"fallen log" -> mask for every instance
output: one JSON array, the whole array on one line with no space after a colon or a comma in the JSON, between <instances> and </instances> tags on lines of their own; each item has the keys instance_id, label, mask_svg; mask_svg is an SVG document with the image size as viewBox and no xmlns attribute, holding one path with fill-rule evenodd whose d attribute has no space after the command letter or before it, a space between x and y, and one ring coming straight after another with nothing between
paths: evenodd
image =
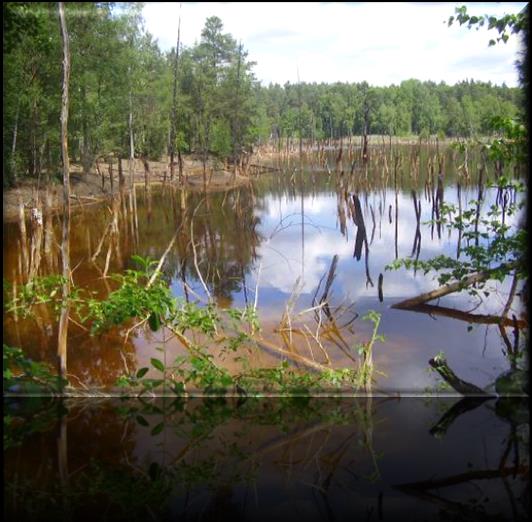
<instances>
[{"instance_id":1,"label":"fallen log","mask_svg":"<svg viewBox=\"0 0 532 522\"><path fill-rule=\"evenodd\" d=\"M502 265L492 270L474 273L463 280L444 285L439 288L432 291L421 294L416 297L404 300L393 305L392 308L401 309L410 308L449 294L468 287L474 284L487 281L492 278L492 274L502 268L512 268L512 265Z\"/></svg>"},{"instance_id":2,"label":"fallen log","mask_svg":"<svg viewBox=\"0 0 532 522\"><path fill-rule=\"evenodd\" d=\"M425 303L432 300L449 294L478 282L483 282L490 278L488 273L476 273L469 277L463 282L457 282L444 285L435 290L421 294L416 297L404 300L393 305L392 308L400 309L409 308Z\"/></svg>"}]
</instances>

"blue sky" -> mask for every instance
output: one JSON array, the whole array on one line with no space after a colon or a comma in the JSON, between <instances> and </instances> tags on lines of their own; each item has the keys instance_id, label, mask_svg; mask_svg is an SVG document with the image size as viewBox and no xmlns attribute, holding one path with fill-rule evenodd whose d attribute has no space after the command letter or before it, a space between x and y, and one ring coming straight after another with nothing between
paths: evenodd
<instances>
[{"instance_id":1,"label":"blue sky","mask_svg":"<svg viewBox=\"0 0 532 522\"><path fill-rule=\"evenodd\" d=\"M181 37L184 45L189 46L198 41L206 18L215 15L221 18L225 30L241 41L249 53L249 59L258 63L253 71L262 84L296 82L298 72L302 82L353 82L366 81L372 85L397 84L406 79L414 78L452 84L465 79L472 79L517 86L517 75L514 65L520 45L517 37L513 37L505 44L488 47L489 39L496 37L496 32L483 28L478 31L455 25L448 27L445 22L462 3L444 2L383 3L213 3L196 2L181 4ZM165 50L175 46L180 3L154 3L146 3L143 12L147 29ZM498 16L507 13L517 13L525 7L525 2L495 2L491 3L465 3L470 14L492 14Z\"/></svg>"}]
</instances>

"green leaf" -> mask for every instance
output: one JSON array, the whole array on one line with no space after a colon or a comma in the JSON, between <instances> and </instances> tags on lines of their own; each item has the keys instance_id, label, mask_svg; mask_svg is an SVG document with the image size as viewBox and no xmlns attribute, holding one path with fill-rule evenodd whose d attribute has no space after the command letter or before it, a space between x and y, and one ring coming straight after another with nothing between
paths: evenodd
<instances>
[{"instance_id":1,"label":"green leaf","mask_svg":"<svg viewBox=\"0 0 532 522\"><path fill-rule=\"evenodd\" d=\"M140 369L139 369L136 375L137 379L141 379L148 372L149 368L145 367L144 367Z\"/></svg>"},{"instance_id":2,"label":"green leaf","mask_svg":"<svg viewBox=\"0 0 532 522\"><path fill-rule=\"evenodd\" d=\"M159 330L161 325L160 315L154 312L149 316L148 323L150 327L151 330L155 332Z\"/></svg>"},{"instance_id":3,"label":"green leaf","mask_svg":"<svg viewBox=\"0 0 532 522\"><path fill-rule=\"evenodd\" d=\"M137 415L136 418L137 422L141 425L147 427L149 426L149 424L143 416Z\"/></svg>"},{"instance_id":4,"label":"green leaf","mask_svg":"<svg viewBox=\"0 0 532 522\"><path fill-rule=\"evenodd\" d=\"M175 382L171 388L174 394L175 393L177 395L182 395L184 392L185 391L184 384L183 382Z\"/></svg>"},{"instance_id":5,"label":"green leaf","mask_svg":"<svg viewBox=\"0 0 532 522\"><path fill-rule=\"evenodd\" d=\"M152 429L151 434L153 436L157 435L163 431L164 427L164 422L161 422Z\"/></svg>"},{"instance_id":6,"label":"green leaf","mask_svg":"<svg viewBox=\"0 0 532 522\"><path fill-rule=\"evenodd\" d=\"M160 371L163 372L165 371L165 367L163 363L158 359L154 358L151 358L150 361L153 366Z\"/></svg>"}]
</instances>

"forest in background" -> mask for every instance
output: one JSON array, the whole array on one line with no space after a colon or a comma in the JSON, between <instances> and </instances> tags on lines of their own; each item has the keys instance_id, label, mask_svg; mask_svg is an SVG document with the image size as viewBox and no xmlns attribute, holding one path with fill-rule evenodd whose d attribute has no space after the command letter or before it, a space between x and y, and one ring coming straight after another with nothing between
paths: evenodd
<instances>
[{"instance_id":1,"label":"forest in background","mask_svg":"<svg viewBox=\"0 0 532 522\"><path fill-rule=\"evenodd\" d=\"M89 172L96 159L109 156L158 160L166 155L194 153L235 160L258 145L270 142L279 144L288 138L309 140L338 139L364 134L399 136L477 137L493 134L492 120L496 117L515 117L523 114L523 89L467 80L454 85L409 79L388 87L371 86L366 83L305 83L262 86L253 75L253 64L241 43L225 32L222 21L216 17L207 18L199 42L191 47L177 46L165 53L143 26L141 3L87 3L67 4L66 15L69 28L72 66L69 126L69 151L72 161L81 164L84 172ZM7 2L3 4L4 28L4 85L3 153L4 187L15 185L19 178L60 179L61 157L59 116L61 109L62 47L56 3Z\"/></svg>"}]
</instances>

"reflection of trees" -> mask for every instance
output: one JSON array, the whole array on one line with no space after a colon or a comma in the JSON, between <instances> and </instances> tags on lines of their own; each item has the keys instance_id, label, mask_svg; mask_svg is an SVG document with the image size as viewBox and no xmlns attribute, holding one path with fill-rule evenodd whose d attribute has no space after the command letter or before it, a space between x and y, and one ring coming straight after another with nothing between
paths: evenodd
<instances>
[{"instance_id":1,"label":"reflection of trees","mask_svg":"<svg viewBox=\"0 0 532 522\"><path fill-rule=\"evenodd\" d=\"M249 490L260 497L273 486L299 492L333 520L345 509L339 498L349 499L350 514L367 512L370 507L389 517L388 496L396 508L412 507L409 497L437 507L428 519L486 520L526 520L529 455L527 431L529 420L527 400L499 399L493 408L489 400L453 404L437 423L443 430L430 429L439 441L427 436L425 423L404 442L401 436L410 423L399 401L384 399L281 398L274 401L265 399L188 399L167 397L158 399L92 400L50 401L39 410L27 410L28 400L7 412L18 421L8 425L8 438L17 430L19 447L9 446L5 453L8 490L6 512L21 519L33 511L46 509L59 520L78 513L90 514L106 512L109 518L141 520L165 517L170 503L181 519L211 516L241 513L248 506L231 493ZM474 444L495 421L502 421L502 441L492 440L487 460L492 463L471 468L467 444ZM474 439L465 437L466 451L444 437L459 415L461 424L474 420ZM410 479L396 488L405 495L389 495L388 476L396 483L404 476ZM445 458L427 462L425 451L435 447ZM57 441L68 435L68 452L59 455ZM488 490L495 493L495 505L483 503ZM64 498L68 498L70 513L61 513ZM448 472L450 461L457 463L457 473ZM59 463L68 477L61 485ZM446 471L440 475L434 466L442 462ZM474 408L480 408L476 416L468 416ZM422 402L431 418L434 411ZM483 488L487 482L498 490ZM30 423L22 433L19 426Z\"/></svg>"},{"instance_id":2,"label":"reflection of trees","mask_svg":"<svg viewBox=\"0 0 532 522\"><path fill-rule=\"evenodd\" d=\"M476 489L479 499L469 498L468 502L455 500L455 493L452 500L446 496L446 490L458 487L465 492L468 485L476 485L478 482L500 480L507 496L512 520L528 520L529 502L528 492L529 486L529 447L527 443L528 433L524 437L521 428L529 426L528 398L499 398L496 403L494 411L497 416L508 424L509 432L506 438L501 441L500 447L504 448L498 467L472 470L468 469L460 473L394 486L399 490L406 494L439 507L441 519L457 519L466 521L489 520L511 520L502 513L488 514L484 502L485 493L482 487ZM452 423L459 417L494 399L478 398L464 398L450 407L430 431L431 434L442 439ZM514 479L521 478L521 485ZM511 454L513 454L512 462L508 462Z\"/></svg>"},{"instance_id":3,"label":"reflection of trees","mask_svg":"<svg viewBox=\"0 0 532 522\"><path fill-rule=\"evenodd\" d=\"M128 401L108 400L91 408L89 401L59 402L55 411L57 422L46 425L44 434L28 433L26 443L8 454L6 476L10 484L10 501L7 512L21 519L33 509L45 510L58 521L78 513L92 513L96 506L107 514L130 520L142 520L165 515L169 499L184 518L197 515L200 508L204 519L212 514L237 514L241 506L230 501L234 485L252 487L261 470L280 480L287 480L296 486L312 487L323 490L322 500L328 503L336 488L335 478L349 467L354 452L359 453L359 470L365 463L374 411L366 400L348 402L336 399L301 400L293 398L274 401L253 399L241 401L214 399ZM31 465L34 451L43 451L50 464L46 473L35 477ZM35 444L29 450L25 445L34 441L42 438L43 444ZM32 491L44 492L31 498ZM60 511L68 504L68 513ZM68 451L64 451L68 437ZM62 472L64 481L58 480ZM357 443L364 448L357 450ZM18 473L17 481L11 480Z\"/></svg>"},{"instance_id":4,"label":"reflection of trees","mask_svg":"<svg viewBox=\"0 0 532 522\"><path fill-rule=\"evenodd\" d=\"M177 203L179 196L177 192L167 191L152 192L151 223L147 224L143 217L145 205L139 205L140 236L138 249L135 253L157 259L162 255L177 227L182 227L175 246L167 255L163 270L167 279L197 280L198 276L193 259L192 239L195 245L198 265L201 275L217 299L228 306L232 300L232 294L242 290L244 275L249 272L256 257L256 250L260 240L257 230L258 220L254 214L253 199L248 188L230 190L225 193L215 193L203 195L188 193L185 210ZM190 238L192 214L194 217L193 232L194 238Z\"/></svg>"}]
</instances>

